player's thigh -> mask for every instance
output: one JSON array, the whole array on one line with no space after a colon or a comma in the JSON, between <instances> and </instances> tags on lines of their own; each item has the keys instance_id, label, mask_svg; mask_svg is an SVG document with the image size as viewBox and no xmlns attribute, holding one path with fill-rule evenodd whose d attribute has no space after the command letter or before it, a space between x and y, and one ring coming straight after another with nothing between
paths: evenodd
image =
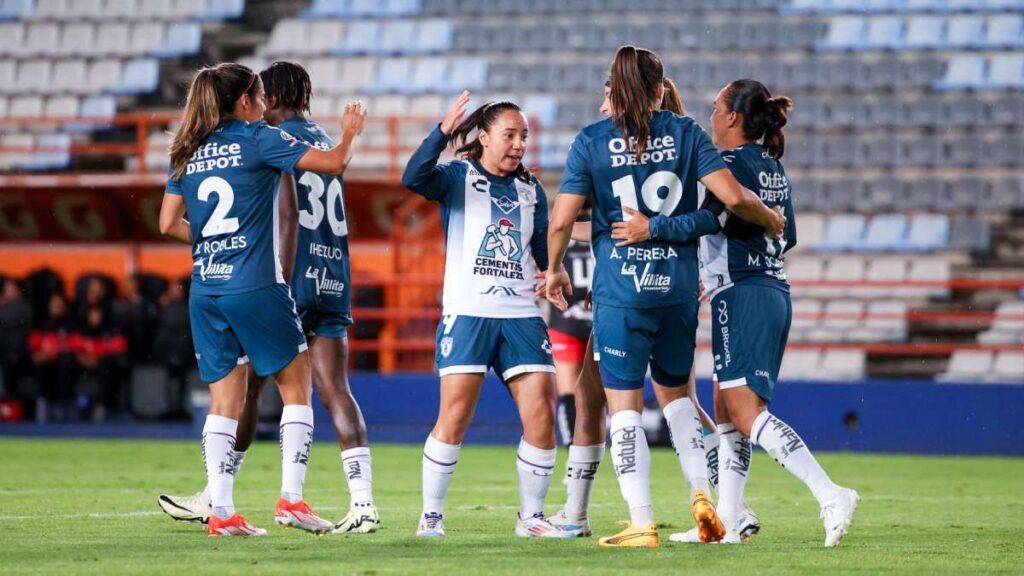
<instances>
[{"instance_id":1,"label":"player's thigh","mask_svg":"<svg viewBox=\"0 0 1024 576\"><path fill-rule=\"evenodd\" d=\"M790 309L788 294L780 290L764 286L739 284L716 295L712 301L712 343L716 372L721 390L746 386L767 402L771 401L789 323Z\"/></svg>"},{"instance_id":2,"label":"player's thigh","mask_svg":"<svg viewBox=\"0 0 1024 576\"><path fill-rule=\"evenodd\" d=\"M663 310L658 331L651 355L651 373L654 380L663 388L679 389L674 391L662 390L662 394L673 398L685 396L689 390L684 388L689 383L692 370L696 343L696 336L698 303L694 301Z\"/></svg>"},{"instance_id":3,"label":"player's thigh","mask_svg":"<svg viewBox=\"0 0 1024 576\"><path fill-rule=\"evenodd\" d=\"M499 319L501 336L494 366L495 371L506 384L519 375L531 373L543 373L549 375L555 374L551 343L546 326L540 317Z\"/></svg>"},{"instance_id":4,"label":"player's thigh","mask_svg":"<svg viewBox=\"0 0 1024 576\"><path fill-rule=\"evenodd\" d=\"M201 380L209 384L223 379L238 366L245 363L243 348L227 318L220 307L221 297L192 294L189 298L189 310L192 336Z\"/></svg>"},{"instance_id":5,"label":"player's thigh","mask_svg":"<svg viewBox=\"0 0 1024 576\"><path fill-rule=\"evenodd\" d=\"M265 288L241 294L222 297L221 307L247 355L256 374L263 376L279 373L289 365L308 347L289 290L286 284L276 284ZM284 384L279 380L278 385Z\"/></svg>"},{"instance_id":6,"label":"player's thigh","mask_svg":"<svg viewBox=\"0 0 1024 576\"><path fill-rule=\"evenodd\" d=\"M574 393L574 387L582 369L588 340L579 338L572 334L562 332L549 328L548 332L551 338L552 352L556 369L556 387L559 395L569 395Z\"/></svg>"},{"instance_id":7,"label":"player's thigh","mask_svg":"<svg viewBox=\"0 0 1024 576\"><path fill-rule=\"evenodd\" d=\"M438 373L442 378L454 374L485 374L492 364L500 345L501 331L498 319L459 315L443 315L436 330L435 353L435 363Z\"/></svg>"},{"instance_id":8,"label":"player's thigh","mask_svg":"<svg viewBox=\"0 0 1024 576\"><path fill-rule=\"evenodd\" d=\"M513 377L507 383L511 394L518 408L525 436L529 443L542 448L552 448L554 443L554 428L556 395L552 374L548 372L526 372Z\"/></svg>"},{"instance_id":9,"label":"player's thigh","mask_svg":"<svg viewBox=\"0 0 1024 576\"><path fill-rule=\"evenodd\" d=\"M443 442L453 444L460 444L471 422L480 394L484 380L485 373L454 373L440 377L440 399L438 416L432 434L435 438Z\"/></svg>"},{"instance_id":10,"label":"player's thigh","mask_svg":"<svg viewBox=\"0 0 1024 576\"><path fill-rule=\"evenodd\" d=\"M594 357L598 360L600 376L605 389L614 390L642 390L655 338L658 332L660 309L633 309L621 308L604 305L594 305Z\"/></svg>"}]
</instances>

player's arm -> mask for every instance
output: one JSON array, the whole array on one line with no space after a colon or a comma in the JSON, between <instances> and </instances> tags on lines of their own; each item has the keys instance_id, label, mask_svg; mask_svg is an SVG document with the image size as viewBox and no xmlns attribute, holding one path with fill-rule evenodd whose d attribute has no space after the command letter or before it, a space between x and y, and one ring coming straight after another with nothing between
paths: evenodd
<instances>
[{"instance_id":1,"label":"player's arm","mask_svg":"<svg viewBox=\"0 0 1024 576\"><path fill-rule=\"evenodd\" d=\"M780 238L784 230L786 221L785 217L781 214L768 208L754 193L741 185L727 168L723 168L705 175L700 180L709 192L713 194L724 203L728 210L744 220L760 225L770 237Z\"/></svg>"},{"instance_id":2,"label":"player's arm","mask_svg":"<svg viewBox=\"0 0 1024 576\"><path fill-rule=\"evenodd\" d=\"M574 223L571 234L571 239L578 242L590 243L592 239L592 221L578 221Z\"/></svg>"},{"instance_id":3,"label":"player's arm","mask_svg":"<svg viewBox=\"0 0 1024 576\"><path fill-rule=\"evenodd\" d=\"M585 196L569 193L559 193L556 198L549 225L547 238L549 271L547 277L546 297L558 310L565 311L568 307L565 297L565 293L572 294L571 281L564 267L564 259L576 219L586 200Z\"/></svg>"},{"instance_id":4,"label":"player's arm","mask_svg":"<svg viewBox=\"0 0 1024 576\"><path fill-rule=\"evenodd\" d=\"M787 252L796 246L798 241L797 234L797 228L795 216L795 212L792 201L787 201L784 207L784 214L787 223L785 229L784 236L786 243L783 253Z\"/></svg>"},{"instance_id":5,"label":"player's arm","mask_svg":"<svg viewBox=\"0 0 1024 576\"><path fill-rule=\"evenodd\" d=\"M159 215L159 230L162 235L190 245L192 244L192 236L189 222L184 218L186 210L183 196L172 193L165 193L163 199Z\"/></svg>"},{"instance_id":6,"label":"player's arm","mask_svg":"<svg viewBox=\"0 0 1024 576\"><path fill-rule=\"evenodd\" d=\"M298 228L298 216L296 183L293 174L282 174L279 190L279 221L280 255L283 276L290 284L296 256Z\"/></svg>"},{"instance_id":7,"label":"player's arm","mask_svg":"<svg viewBox=\"0 0 1024 576\"><path fill-rule=\"evenodd\" d=\"M549 219L547 207L547 199L545 191L539 182L534 180L537 193L537 203L534 212L533 233L530 242L530 246L531 254L539 271L545 271L549 268L548 243L548 237Z\"/></svg>"},{"instance_id":8,"label":"player's arm","mask_svg":"<svg viewBox=\"0 0 1024 576\"><path fill-rule=\"evenodd\" d=\"M366 111L358 101L345 106L342 122L343 132L339 143L330 150L324 151L311 147L297 162L296 167L302 170L323 174L340 175L344 173L352 157L352 148L356 138L362 131L365 121Z\"/></svg>"},{"instance_id":9,"label":"player's arm","mask_svg":"<svg viewBox=\"0 0 1024 576\"><path fill-rule=\"evenodd\" d=\"M670 217L659 214L649 219L643 214L629 207L623 206L624 213L633 216L626 222L613 222L611 236L618 248L649 240L654 240L676 244L682 244L692 242L702 236L718 232L721 228L719 216L724 209L724 205L717 215L711 208L702 208L694 212Z\"/></svg>"},{"instance_id":10,"label":"player's arm","mask_svg":"<svg viewBox=\"0 0 1024 576\"><path fill-rule=\"evenodd\" d=\"M452 133L464 115L470 98L469 91L464 91L454 103L444 119L426 138L414 153L408 162L402 176L402 183L406 188L431 200L436 200L445 194L445 170L437 166L438 159L448 144Z\"/></svg>"}]
</instances>

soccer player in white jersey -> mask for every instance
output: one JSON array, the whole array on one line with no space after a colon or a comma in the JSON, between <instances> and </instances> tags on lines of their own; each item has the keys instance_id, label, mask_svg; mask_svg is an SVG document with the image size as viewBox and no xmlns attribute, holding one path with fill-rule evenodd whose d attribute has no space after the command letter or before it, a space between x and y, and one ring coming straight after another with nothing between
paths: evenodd
<instances>
[{"instance_id":1,"label":"soccer player in white jersey","mask_svg":"<svg viewBox=\"0 0 1024 576\"><path fill-rule=\"evenodd\" d=\"M543 188L522 163L528 136L528 121L514 102L490 102L463 119L471 95L463 91L439 126L430 133L409 161L402 178L405 187L440 204L447 246L442 319L438 326L435 356L441 389L439 417L424 446L422 462L423 509L417 531L419 537L444 537L444 505L463 439L472 418L486 373L493 368L508 388L520 412L523 431L516 459L520 488L520 508L514 534L521 537L565 538L575 536L552 525L544 515L543 506L556 459L554 420L555 391L551 344L535 295L535 272L547 269L547 203ZM438 158L450 143L454 143L456 160L438 165Z\"/></svg>"}]
</instances>

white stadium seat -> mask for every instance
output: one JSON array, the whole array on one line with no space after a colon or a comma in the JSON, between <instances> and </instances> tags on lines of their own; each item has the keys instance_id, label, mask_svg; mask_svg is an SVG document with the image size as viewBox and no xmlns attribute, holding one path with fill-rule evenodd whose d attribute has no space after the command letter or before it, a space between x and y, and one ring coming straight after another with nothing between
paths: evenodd
<instances>
[{"instance_id":1,"label":"white stadium seat","mask_svg":"<svg viewBox=\"0 0 1024 576\"><path fill-rule=\"evenodd\" d=\"M20 96L11 100L9 105L8 116L14 118L33 118L42 116L43 110L43 99L38 96Z\"/></svg>"},{"instance_id":2,"label":"white stadium seat","mask_svg":"<svg viewBox=\"0 0 1024 576\"><path fill-rule=\"evenodd\" d=\"M65 118L77 116L79 112L79 101L77 97L73 96L53 96L46 100L44 108L43 116L50 118L56 117L59 118Z\"/></svg>"},{"instance_id":3,"label":"white stadium seat","mask_svg":"<svg viewBox=\"0 0 1024 576\"><path fill-rule=\"evenodd\" d=\"M25 34L24 40L15 51L15 54L24 57L49 54L56 50L59 44L60 34L60 28L57 24L49 23L37 23L29 26Z\"/></svg>"},{"instance_id":4,"label":"white stadium seat","mask_svg":"<svg viewBox=\"0 0 1024 576\"><path fill-rule=\"evenodd\" d=\"M28 159L31 153L30 150L35 144L35 136L31 134L12 132L4 132L0 134L0 148L9 149L5 151L0 151L0 170L9 170Z\"/></svg>"},{"instance_id":5,"label":"white stadium seat","mask_svg":"<svg viewBox=\"0 0 1024 576\"><path fill-rule=\"evenodd\" d=\"M25 33L25 26L18 22L4 22L0 24L0 55L4 55L17 53L24 39Z\"/></svg>"},{"instance_id":6,"label":"white stadium seat","mask_svg":"<svg viewBox=\"0 0 1024 576\"><path fill-rule=\"evenodd\" d=\"M779 378L780 381L792 380L797 380L818 379L820 372L819 368L822 352L818 349L793 349L785 351L780 369Z\"/></svg>"},{"instance_id":7,"label":"white stadium seat","mask_svg":"<svg viewBox=\"0 0 1024 576\"><path fill-rule=\"evenodd\" d=\"M106 13L119 19L129 20L133 20L137 18L139 6L137 0L106 0L105 7Z\"/></svg>"},{"instance_id":8,"label":"white stadium seat","mask_svg":"<svg viewBox=\"0 0 1024 576\"><path fill-rule=\"evenodd\" d=\"M992 373L989 379L996 382L1011 382L1024 384L1024 351L1002 351L996 354L993 366Z\"/></svg>"},{"instance_id":9,"label":"white stadium seat","mask_svg":"<svg viewBox=\"0 0 1024 576\"><path fill-rule=\"evenodd\" d=\"M818 379L835 381L848 380L855 380L864 378L866 374L866 355L863 350L843 349L832 349L824 351L819 368Z\"/></svg>"},{"instance_id":10,"label":"white stadium seat","mask_svg":"<svg viewBox=\"0 0 1024 576\"><path fill-rule=\"evenodd\" d=\"M15 60L2 59L0 62L0 93L5 94L12 94L16 92L15 85L15 79L17 75L17 64Z\"/></svg>"},{"instance_id":11,"label":"white stadium seat","mask_svg":"<svg viewBox=\"0 0 1024 576\"><path fill-rule=\"evenodd\" d=\"M262 47L261 52L268 55L283 55L314 53L305 49L319 40L310 35L310 23L296 19L287 19L278 22L272 30L267 43ZM334 22L329 22L331 30L344 26L339 23L336 27Z\"/></svg>"},{"instance_id":12,"label":"white stadium seat","mask_svg":"<svg viewBox=\"0 0 1024 576\"><path fill-rule=\"evenodd\" d=\"M61 36L60 44L56 52L57 55L66 56L76 56L88 53L95 41L95 29L92 23L73 23L64 26Z\"/></svg>"},{"instance_id":13,"label":"white stadium seat","mask_svg":"<svg viewBox=\"0 0 1024 576\"><path fill-rule=\"evenodd\" d=\"M68 3L67 10L60 16L67 21L96 20L101 20L110 17L105 10L105 4L104 0L74 0Z\"/></svg>"},{"instance_id":14,"label":"white stadium seat","mask_svg":"<svg viewBox=\"0 0 1024 576\"><path fill-rule=\"evenodd\" d=\"M71 0L36 0L35 7L29 16L29 20L53 20L62 18L63 15L68 12Z\"/></svg>"},{"instance_id":15,"label":"white stadium seat","mask_svg":"<svg viewBox=\"0 0 1024 576\"><path fill-rule=\"evenodd\" d=\"M56 62L53 69L53 75L51 89L53 93L64 94L83 94L89 92L87 77L87 72L88 68L85 60L66 60Z\"/></svg>"},{"instance_id":16,"label":"white stadium seat","mask_svg":"<svg viewBox=\"0 0 1024 576\"><path fill-rule=\"evenodd\" d=\"M790 333L790 340L799 342L808 340L809 332L819 326L821 320L822 306L822 301L815 299L801 298L793 299L793 312Z\"/></svg>"},{"instance_id":17,"label":"white stadium seat","mask_svg":"<svg viewBox=\"0 0 1024 576\"><path fill-rule=\"evenodd\" d=\"M119 82L121 75L121 61L114 59L94 60L90 65L88 75L88 87L90 93L99 93L104 91L115 85Z\"/></svg>"},{"instance_id":18,"label":"white stadium seat","mask_svg":"<svg viewBox=\"0 0 1024 576\"><path fill-rule=\"evenodd\" d=\"M9 102L8 98L4 96L0 96L0 118L6 117L8 113Z\"/></svg>"},{"instance_id":19,"label":"white stadium seat","mask_svg":"<svg viewBox=\"0 0 1024 576\"><path fill-rule=\"evenodd\" d=\"M23 60L18 68L17 76L15 80L15 85L18 93L27 94L44 94L49 92L51 84L52 66L50 60L38 59L33 60Z\"/></svg>"},{"instance_id":20,"label":"white stadium seat","mask_svg":"<svg viewBox=\"0 0 1024 576\"><path fill-rule=\"evenodd\" d=\"M980 343L989 344L1017 344L1024 345L1024 301L1008 301L1000 304L996 309L994 320L989 329L979 334L978 339Z\"/></svg>"},{"instance_id":21,"label":"white stadium seat","mask_svg":"<svg viewBox=\"0 0 1024 576\"><path fill-rule=\"evenodd\" d=\"M126 56L131 54L131 40L130 35L131 29L131 25L127 23L116 22L112 23L107 22L100 25L96 34L96 45L90 54L94 55L109 56Z\"/></svg>"},{"instance_id":22,"label":"white stadium seat","mask_svg":"<svg viewBox=\"0 0 1024 576\"><path fill-rule=\"evenodd\" d=\"M979 382L992 374L993 352L984 350L957 350L952 353L946 372L937 376L937 380L943 382L959 382L974 383Z\"/></svg>"},{"instance_id":23,"label":"white stadium seat","mask_svg":"<svg viewBox=\"0 0 1024 576\"><path fill-rule=\"evenodd\" d=\"M164 45L166 28L162 23L156 22L139 22L132 25L129 43L131 53L136 54L149 54L159 49Z\"/></svg>"}]
</instances>

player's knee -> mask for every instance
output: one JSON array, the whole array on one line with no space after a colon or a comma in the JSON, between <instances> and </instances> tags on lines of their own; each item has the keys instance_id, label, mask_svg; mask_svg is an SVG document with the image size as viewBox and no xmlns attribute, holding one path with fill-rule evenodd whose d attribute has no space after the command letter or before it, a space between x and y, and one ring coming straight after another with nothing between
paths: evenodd
<instances>
[{"instance_id":1,"label":"player's knee","mask_svg":"<svg viewBox=\"0 0 1024 576\"><path fill-rule=\"evenodd\" d=\"M730 414L732 422L737 431L738 431L744 436L750 437L752 424L757 415L757 411L751 410L742 410L737 414Z\"/></svg>"}]
</instances>

